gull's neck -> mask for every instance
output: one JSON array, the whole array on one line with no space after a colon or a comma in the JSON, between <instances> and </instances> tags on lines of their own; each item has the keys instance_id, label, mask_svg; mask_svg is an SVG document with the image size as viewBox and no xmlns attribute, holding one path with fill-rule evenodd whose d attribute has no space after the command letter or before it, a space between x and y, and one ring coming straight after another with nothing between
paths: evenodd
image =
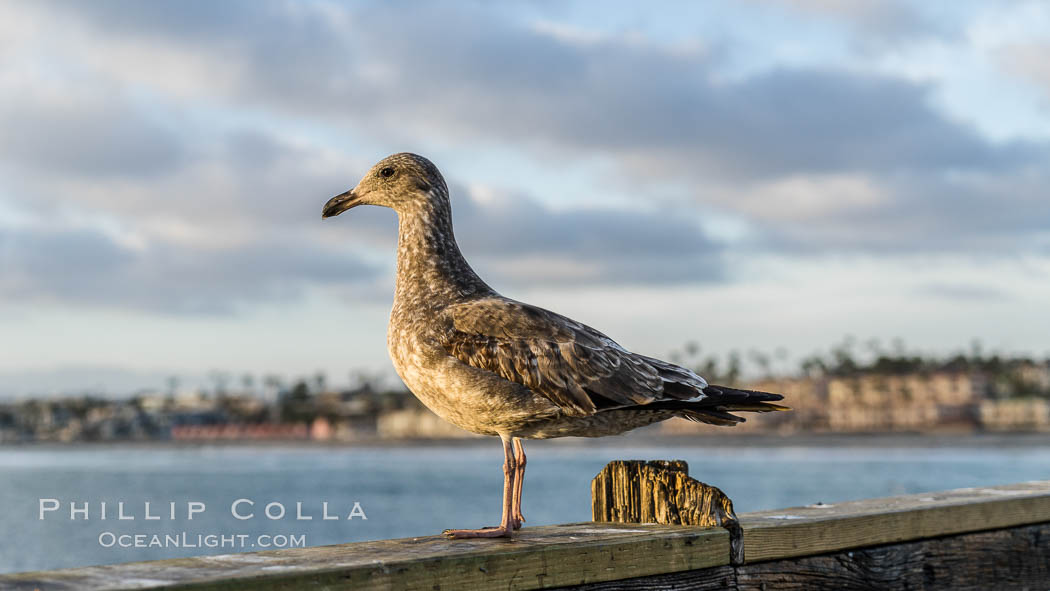
<instances>
[{"instance_id":1,"label":"gull's neck","mask_svg":"<svg viewBox=\"0 0 1050 591\"><path fill-rule=\"evenodd\" d=\"M447 195L442 193L398 211L399 228L395 309L402 303L412 302L411 307L416 310L431 310L459 300L492 293L491 288L480 279L464 258L456 242L453 230L450 204Z\"/></svg>"}]
</instances>

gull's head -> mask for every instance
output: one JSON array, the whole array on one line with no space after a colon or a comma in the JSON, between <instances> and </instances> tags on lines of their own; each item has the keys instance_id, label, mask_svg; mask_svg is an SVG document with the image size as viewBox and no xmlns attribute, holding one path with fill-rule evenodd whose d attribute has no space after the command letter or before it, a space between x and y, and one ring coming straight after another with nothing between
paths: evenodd
<instances>
[{"instance_id":1,"label":"gull's head","mask_svg":"<svg viewBox=\"0 0 1050 591\"><path fill-rule=\"evenodd\" d=\"M324 206L322 218L332 217L359 205L373 205L389 207L398 211L406 211L434 199L447 199L447 189L444 179L434 164L424 157L410 153L399 153L387 157L375 164L354 188L330 199Z\"/></svg>"}]
</instances>

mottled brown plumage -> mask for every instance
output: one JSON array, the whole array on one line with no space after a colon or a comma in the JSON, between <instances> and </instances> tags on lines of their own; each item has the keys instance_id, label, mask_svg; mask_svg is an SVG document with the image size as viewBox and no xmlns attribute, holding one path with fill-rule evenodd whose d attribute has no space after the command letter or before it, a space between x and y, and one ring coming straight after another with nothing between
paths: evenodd
<instances>
[{"instance_id":1,"label":"mottled brown plumage","mask_svg":"<svg viewBox=\"0 0 1050 591\"><path fill-rule=\"evenodd\" d=\"M503 297L481 280L462 256L454 236L447 187L439 171L428 159L402 152L378 162L355 188L331 199L325 206L323 217L331 217L360 204L380 205L395 209L399 217L397 283L388 331L388 349L396 370L410 390L432 411L461 428L478 433L500 436L504 442L506 480L504 514L500 528L451 531L453 537L487 537L505 535L520 526L520 489L525 457L519 438L613 435L676 416L728 427L744 420L731 411L761 412L785 409L770 402L782 399L780 395L712 386L691 370L628 351L601 332L561 315Z\"/></svg>"}]
</instances>

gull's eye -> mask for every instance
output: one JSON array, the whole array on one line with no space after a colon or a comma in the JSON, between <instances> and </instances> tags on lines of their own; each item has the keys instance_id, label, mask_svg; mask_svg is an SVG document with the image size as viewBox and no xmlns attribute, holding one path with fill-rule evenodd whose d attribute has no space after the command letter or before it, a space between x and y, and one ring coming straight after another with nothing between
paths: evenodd
<instances>
[{"instance_id":1,"label":"gull's eye","mask_svg":"<svg viewBox=\"0 0 1050 591\"><path fill-rule=\"evenodd\" d=\"M393 167L385 167L379 171L380 176L384 178L389 178L394 175L395 171Z\"/></svg>"}]
</instances>

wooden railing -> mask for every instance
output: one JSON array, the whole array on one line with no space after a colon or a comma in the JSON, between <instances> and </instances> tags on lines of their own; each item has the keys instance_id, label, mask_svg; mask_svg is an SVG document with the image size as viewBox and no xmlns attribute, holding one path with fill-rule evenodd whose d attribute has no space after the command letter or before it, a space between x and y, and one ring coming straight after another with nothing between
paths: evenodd
<instances>
[{"instance_id":1,"label":"wooden railing","mask_svg":"<svg viewBox=\"0 0 1050 591\"><path fill-rule=\"evenodd\" d=\"M564 589L613 590L664 588L717 589L943 589L1050 588L1050 480L740 514L745 560L737 565L730 562L730 533L719 527L589 523L525 528L511 540L448 540L437 536L285 550L122 564L0 576L0 589L185 589L189 590L364 589L476 590L487 589Z\"/></svg>"}]
</instances>

